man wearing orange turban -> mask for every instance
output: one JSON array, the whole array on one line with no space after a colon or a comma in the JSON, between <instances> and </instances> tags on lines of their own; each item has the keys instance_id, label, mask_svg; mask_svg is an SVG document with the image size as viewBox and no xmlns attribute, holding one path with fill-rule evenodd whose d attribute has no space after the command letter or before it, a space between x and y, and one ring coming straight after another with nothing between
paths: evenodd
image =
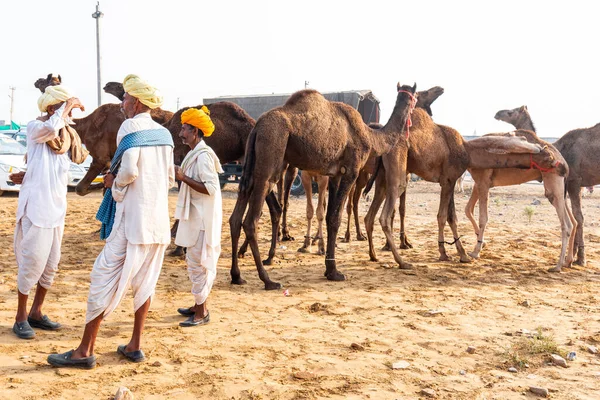
<instances>
[{"instance_id":1,"label":"man wearing orange turban","mask_svg":"<svg viewBox=\"0 0 600 400\"><path fill-rule=\"evenodd\" d=\"M218 174L223 172L218 158L214 151L204 142L203 137L212 135L215 128L210 118L210 112L204 105L201 109L189 108L181 114L182 127L179 136L191 149L187 154L180 167L175 167L176 179L182 181L174 217L180 220L175 242L178 246L187 247L186 261L189 277L192 283L192 292L195 302L193 307L177 309L179 313L190 318L180 323L183 328L207 324L210 320L210 315L207 309L207 299L216 277L216 266L221 250L222 201Z\"/></svg>"}]
</instances>

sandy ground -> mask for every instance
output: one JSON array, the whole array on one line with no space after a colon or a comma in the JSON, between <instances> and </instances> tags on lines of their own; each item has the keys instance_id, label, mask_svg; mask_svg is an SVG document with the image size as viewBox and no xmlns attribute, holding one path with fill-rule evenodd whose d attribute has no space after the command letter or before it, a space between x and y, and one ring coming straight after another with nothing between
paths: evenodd
<instances>
[{"instance_id":1,"label":"sandy ground","mask_svg":"<svg viewBox=\"0 0 600 400\"><path fill-rule=\"evenodd\" d=\"M600 217L598 192L583 199L588 265L557 274L545 272L556 263L560 248L558 222L553 209L544 198L542 185L493 189L486 247L478 261L460 265L455 248L447 246L451 262L438 262L436 218L439 186L418 181L408 190L408 234L415 248L401 251L406 260L416 265L413 271L399 271L390 253L378 251L380 262L369 262L366 242L338 243L338 266L349 279L338 284L323 279L324 257L296 252L305 229L305 198L291 200L290 226L297 241L280 243L275 264L268 268L272 279L280 282L290 295L277 291L264 292L250 257L242 260L242 273L248 285L230 286L229 270L231 253L228 225L223 225L223 249L216 282L209 303L212 320L206 327L182 329L175 308L192 305L185 262L180 258L166 257L145 332L143 346L149 361L131 365L116 354L117 345L128 342L133 320L131 296L103 323L97 343L98 368L90 371L55 369L46 364L47 354L76 348L83 328L90 269L103 244L96 233L100 225L93 219L100 201L99 193L82 198L70 193L60 270L47 300L44 313L65 325L60 332L38 331L34 341L21 341L11 333L16 305L16 268L12 247L17 196L0 197L0 399L110 399L121 385L130 388L138 399L314 399L407 399L426 398L425 389L438 399L489 399L536 398L528 390L531 385L549 389L551 399L600 399L600 356L589 354L587 345L600 346ZM477 241L462 211L468 194L459 194L456 199L464 245L469 251ZM564 355L574 350L578 357L564 368L547 363L552 351ZM223 193L226 221L235 203L235 186L229 184ZM270 225L265 211L261 227L261 251L266 254ZM524 210L536 199L541 200L529 222ZM376 248L383 246L383 234L376 224ZM403 361L410 365L403 369L392 369L393 364ZM365 215L369 201L361 202L361 215ZM176 197L173 193L169 203L174 209ZM526 333L540 330L532 339ZM466 351L469 346L475 347L473 355Z\"/></svg>"}]
</instances>

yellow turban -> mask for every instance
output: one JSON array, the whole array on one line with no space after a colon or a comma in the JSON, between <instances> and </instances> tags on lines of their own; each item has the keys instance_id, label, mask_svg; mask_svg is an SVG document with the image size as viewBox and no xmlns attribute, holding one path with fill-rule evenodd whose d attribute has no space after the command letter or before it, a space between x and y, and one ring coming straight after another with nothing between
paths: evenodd
<instances>
[{"instance_id":1,"label":"yellow turban","mask_svg":"<svg viewBox=\"0 0 600 400\"><path fill-rule=\"evenodd\" d=\"M73 97L68 91L67 89L60 85L55 86L47 86L44 93L39 97L38 102L38 107L41 112L46 112L48 107L65 101L72 97Z\"/></svg>"},{"instance_id":2,"label":"yellow turban","mask_svg":"<svg viewBox=\"0 0 600 400\"><path fill-rule=\"evenodd\" d=\"M163 102L163 98L160 94L158 90L134 74L131 74L126 76L123 82L123 86L126 93L138 99L143 104L147 106L151 109L154 109L162 106Z\"/></svg>"},{"instance_id":3,"label":"yellow turban","mask_svg":"<svg viewBox=\"0 0 600 400\"><path fill-rule=\"evenodd\" d=\"M202 106L202 109L190 108L184 111L181 115L181 123L191 125L201 130L206 138L207 137L211 136L215 129L215 127L210 117L210 112L206 106Z\"/></svg>"}]
</instances>

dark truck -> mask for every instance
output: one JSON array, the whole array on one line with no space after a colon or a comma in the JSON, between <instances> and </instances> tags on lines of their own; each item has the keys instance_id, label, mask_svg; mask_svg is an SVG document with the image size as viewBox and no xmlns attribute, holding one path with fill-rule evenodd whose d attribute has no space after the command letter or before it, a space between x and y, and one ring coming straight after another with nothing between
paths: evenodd
<instances>
[{"instance_id":1,"label":"dark truck","mask_svg":"<svg viewBox=\"0 0 600 400\"><path fill-rule=\"evenodd\" d=\"M379 100L375 96L370 90L353 90L349 91L321 93L325 98L331 101L343 102L358 110L366 124L379 122L380 114ZM291 94L273 94L267 95L226 96L211 98L204 98L203 104L211 104L220 101L227 101L235 103L244 109L250 116L256 120L265 112L282 105L287 101ZM242 173L242 166L240 162L223 164L224 173L220 176L221 189L228 183L238 183ZM291 193L297 196L304 194L304 190L301 184L300 171L298 176L292 184Z\"/></svg>"}]
</instances>

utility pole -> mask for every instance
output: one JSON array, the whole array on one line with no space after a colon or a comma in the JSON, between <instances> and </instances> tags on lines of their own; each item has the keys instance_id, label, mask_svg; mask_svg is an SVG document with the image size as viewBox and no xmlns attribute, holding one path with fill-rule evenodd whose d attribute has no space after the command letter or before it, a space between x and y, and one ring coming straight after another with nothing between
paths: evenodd
<instances>
[{"instance_id":1,"label":"utility pole","mask_svg":"<svg viewBox=\"0 0 600 400\"><path fill-rule=\"evenodd\" d=\"M9 123L12 127L13 119L14 101L14 92L16 89L16 87L12 87L12 86L8 88L11 90L11 95L9 95L10 99L11 99L10 106L10 118Z\"/></svg>"},{"instance_id":2,"label":"utility pole","mask_svg":"<svg viewBox=\"0 0 600 400\"><path fill-rule=\"evenodd\" d=\"M308 87L309 83L310 82L305 80L304 85L306 90Z\"/></svg>"},{"instance_id":3,"label":"utility pole","mask_svg":"<svg viewBox=\"0 0 600 400\"><path fill-rule=\"evenodd\" d=\"M100 18L102 18L104 14L99 10L99 0L96 6L96 12L91 15L96 21L96 36L97 58L97 74L98 108L102 103L102 94L101 89L102 91L101 76L101 64L100 41Z\"/></svg>"},{"instance_id":4,"label":"utility pole","mask_svg":"<svg viewBox=\"0 0 600 400\"><path fill-rule=\"evenodd\" d=\"M176 110L179 110L180 108L180 99L178 96L177 101Z\"/></svg>"}]
</instances>

